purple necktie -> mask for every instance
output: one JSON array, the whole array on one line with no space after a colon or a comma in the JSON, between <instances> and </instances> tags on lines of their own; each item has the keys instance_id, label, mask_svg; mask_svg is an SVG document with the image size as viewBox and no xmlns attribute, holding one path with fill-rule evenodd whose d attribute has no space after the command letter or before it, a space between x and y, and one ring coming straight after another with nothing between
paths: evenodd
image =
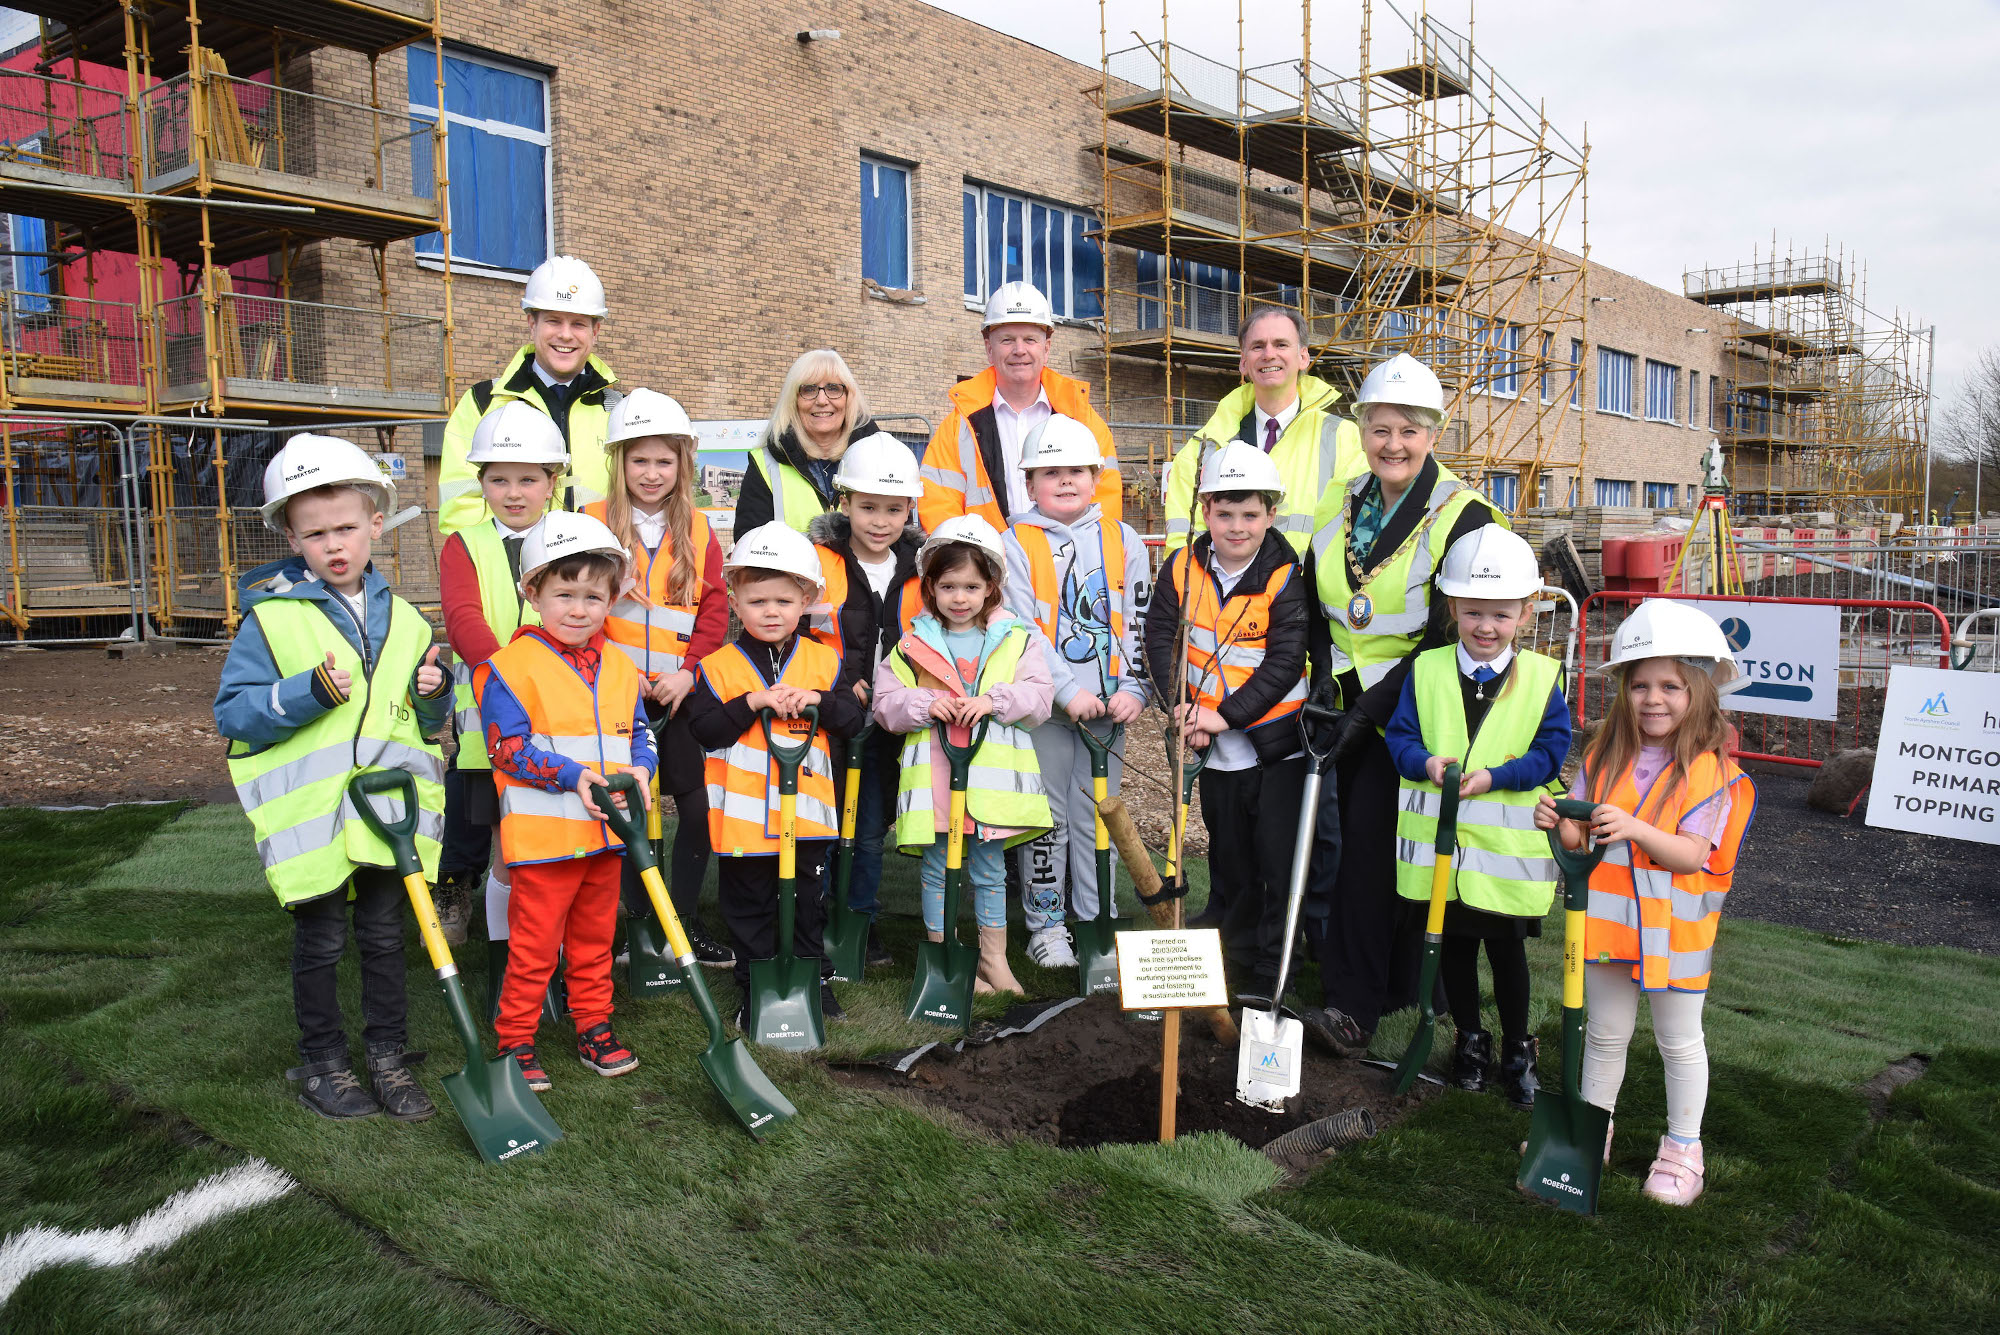
<instances>
[{"instance_id":1,"label":"purple necktie","mask_svg":"<svg viewBox=\"0 0 2000 1335\"><path fill-rule=\"evenodd\" d=\"M1263 445L1263 449L1267 454L1273 449L1277 441L1280 429L1279 422L1274 418L1267 418Z\"/></svg>"}]
</instances>

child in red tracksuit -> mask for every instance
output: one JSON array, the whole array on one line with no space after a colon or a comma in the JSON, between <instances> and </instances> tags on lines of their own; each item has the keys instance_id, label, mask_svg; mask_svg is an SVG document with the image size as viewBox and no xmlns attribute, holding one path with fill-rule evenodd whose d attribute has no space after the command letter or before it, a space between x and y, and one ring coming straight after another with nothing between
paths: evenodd
<instances>
[{"instance_id":1,"label":"child in red tracksuit","mask_svg":"<svg viewBox=\"0 0 2000 1335\"><path fill-rule=\"evenodd\" d=\"M508 908L511 946L495 1024L501 1053L516 1058L531 1090L545 1090L551 1084L533 1049L543 995L561 952L579 1059L603 1076L623 1075L639 1063L612 1033L612 948L624 847L603 821L603 801L625 802L602 791L610 773L633 773L644 795L657 762L643 709L640 675L630 658L606 642L603 625L626 577L626 548L599 520L560 511L547 517L523 547L521 591L541 617L542 625L522 628L474 674L499 796L501 856L514 877Z\"/></svg>"}]
</instances>

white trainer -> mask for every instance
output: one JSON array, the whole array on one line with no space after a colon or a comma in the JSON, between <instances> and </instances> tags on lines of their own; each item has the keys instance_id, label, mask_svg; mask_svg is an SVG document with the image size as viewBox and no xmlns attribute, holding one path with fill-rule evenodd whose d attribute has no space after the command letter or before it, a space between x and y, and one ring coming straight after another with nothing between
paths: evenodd
<instances>
[{"instance_id":1,"label":"white trainer","mask_svg":"<svg viewBox=\"0 0 2000 1335\"><path fill-rule=\"evenodd\" d=\"M1026 950L1029 960L1040 966L1050 968L1074 968L1079 965L1072 949L1072 936L1066 927L1055 925L1040 929L1030 934Z\"/></svg>"}]
</instances>

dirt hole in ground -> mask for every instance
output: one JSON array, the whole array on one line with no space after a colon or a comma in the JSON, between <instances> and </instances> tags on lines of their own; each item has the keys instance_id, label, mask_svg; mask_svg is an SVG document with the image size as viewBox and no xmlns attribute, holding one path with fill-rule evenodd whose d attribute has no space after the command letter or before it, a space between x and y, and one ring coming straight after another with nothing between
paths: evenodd
<instances>
[{"instance_id":1,"label":"dirt hole in ground","mask_svg":"<svg viewBox=\"0 0 2000 1335\"><path fill-rule=\"evenodd\" d=\"M1150 1143L1158 1140L1162 1023L1128 1019L1107 994L1047 1017L1037 1028L957 1050L942 1042L900 1072L876 1064L837 1069L836 1076L849 1086L902 1091L929 1105L958 1113L1004 1139L1031 1139L1072 1149L1112 1143ZM1288 1131L1359 1106L1369 1109L1379 1130L1403 1118L1437 1087L1421 1081L1409 1097L1395 1096L1391 1071L1335 1058L1306 1044L1300 1091L1279 1114L1249 1107L1235 1100L1237 1049L1217 1042L1200 1014L1190 1012L1181 1023L1177 1135L1219 1130L1257 1149ZM1032 1003L1013 1012L1000 1028L1026 1023Z\"/></svg>"}]
</instances>

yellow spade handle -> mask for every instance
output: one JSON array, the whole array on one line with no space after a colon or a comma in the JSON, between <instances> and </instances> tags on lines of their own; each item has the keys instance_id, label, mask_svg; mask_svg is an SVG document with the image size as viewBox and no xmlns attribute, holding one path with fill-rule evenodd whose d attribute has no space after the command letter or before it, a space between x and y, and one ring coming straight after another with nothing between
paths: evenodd
<instances>
[{"instance_id":1,"label":"yellow spade handle","mask_svg":"<svg viewBox=\"0 0 2000 1335\"><path fill-rule=\"evenodd\" d=\"M420 933L434 968L440 979L457 974L456 966L442 931L429 887L422 874L405 875L404 883L416 917Z\"/></svg>"},{"instance_id":2,"label":"yellow spade handle","mask_svg":"<svg viewBox=\"0 0 2000 1335\"><path fill-rule=\"evenodd\" d=\"M859 766L850 765L847 770L845 780L841 828L840 835L843 842L852 843L855 837L858 820L858 802L861 778Z\"/></svg>"},{"instance_id":3,"label":"yellow spade handle","mask_svg":"<svg viewBox=\"0 0 2000 1335\"><path fill-rule=\"evenodd\" d=\"M1584 970L1583 947L1586 924L1586 910L1566 908L1564 928L1563 1008L1567 1010L1580 1010L1584 1005Z\"/></svg>"},{"instance_id":4,"label":"yellow spade handle","mask_svg":"<svg viewBox=\"0 0 2000 1335\"><path fill-rule=\"evenodd\" d=\"M781 879L794 879L796 875L796 793L781 793L779 814L780 826L779 875Z\"/></svg>"},{"instance_id":5,"label":"yellow spade handle","mask_svg":"<svg viewBox=\"0 0 2000 1335\"><path fill-rule=\"evenodd\" d=\"M1178 878L1180 869L1182 833L1187 822L1189 806L1186 802L1178 805L1177 820L1170 829L1166 859L1167 865L1164 875L1167 880L1174 880Z\"/></svg>"},{"instance_id":6,"label":"yellow spade handle","mask_svg":"<svg viewBox=\"0 0 2000 1335\"><path fill-rule=\"evenodd\" d=\"M1434 937L1441 935L1446 906L1446 895L1450 882L1453 864L1453 855L1449 853L1436 854L1433 872L1426 925L1426 935Z\"/></svg>"},{"instance_id":7,"label":"yellow spade handle","mask_svg":"<svg viewBox=\"0 0 2000 1335\"><path fill-rule=\"evenodd\" d=\"M672 905L657 866L645 868L640 874L643 886L656 915L664 927L670 950L677 961L685 966L692 957L693 952L677 914Z\"/></svg>"},{"instance_id":8,"label":"yellow spade handle","mask_svg":"<svg viewBox=\"0 0 2000 1335\"><path fill-rule=\"evenodd\" d=\"M1099 851L1109 850L1110 846L1110 838L1108 829L1099 810L1095 817L1095 848ZM1093 776L1093 792L1094 806L1099 809L1108 798L1108 779L1105 775Z\"/></svg>"},{"instance_id":9,"label":"yellow spade handle","mask_svg":"<svg viewBox=\"0 0 2000 1335\"><path fill-rule=\"evenodd\" d=\"M951 792L948 836L947 841L947 870L957 870L963 866L964 823L966 814L967 793L962 790L956 789Z\"/></svg>"},{"instance_id":10,"label":"yellow spade handle","mask_svg":"<svg viewBox=\"0 0 2000 1335\"><path fill-rule=\"evenodd\" d=\"M657 844L662 834L661 797L657 758L654 772L650 777L651 802L649 803L647 815L647 841Z\"/></svg>"}]
</instances>

